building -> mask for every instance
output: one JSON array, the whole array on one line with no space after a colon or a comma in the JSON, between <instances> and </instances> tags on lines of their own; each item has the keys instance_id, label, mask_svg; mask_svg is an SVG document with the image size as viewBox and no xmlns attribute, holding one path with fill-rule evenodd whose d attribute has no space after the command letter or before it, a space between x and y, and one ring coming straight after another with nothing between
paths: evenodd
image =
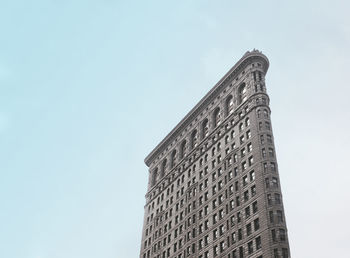
<instances>
[{"instance_id":1,"label":"building","mask_svg":"<svg viewBox=\"0 0 350 258\"><path fill-rule=\"evenodd\" d=\"M145 209L140 258L189 257L201 258L210 257L240 258L244 257L259 258L289 258L290 254L280 184L270 117L269 98L266 92L265 77L269 64L268 58L256 49L245 54L229 71L155 148L144 160L149 169L149 181Z\"/></svg>"}]
</instances>

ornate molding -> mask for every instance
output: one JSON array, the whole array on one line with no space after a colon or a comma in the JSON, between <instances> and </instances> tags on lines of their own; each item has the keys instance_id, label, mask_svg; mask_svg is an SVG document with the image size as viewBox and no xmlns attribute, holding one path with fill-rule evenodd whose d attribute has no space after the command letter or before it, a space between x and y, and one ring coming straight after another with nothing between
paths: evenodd
<instances>
[{"instance_id":1,"label":"ornate molding","mask_svg":"<svg viewBox=\"0 0 350 258\"><path fill-rule=\"evenodd\" d=\"M250 52L248 51L219 81L199 102L178 124L161 142L157 145L145 159L145 164L149 167L152 162L158 155L164 151L168 145L172 143L191 122L215 99L224 89L231 80L235 77L247 66L255 61L259 61L262 62L262 67L265 73L267 72L269 66L269 62L266 56L259 51L254 49L254 50Z\"/></svg>"}]
</instances>

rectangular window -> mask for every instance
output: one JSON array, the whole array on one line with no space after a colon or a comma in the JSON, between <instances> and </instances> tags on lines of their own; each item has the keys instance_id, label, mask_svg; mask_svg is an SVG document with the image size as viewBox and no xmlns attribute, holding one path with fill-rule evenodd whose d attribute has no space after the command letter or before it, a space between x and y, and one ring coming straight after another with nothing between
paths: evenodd
<instances>
[{"instance_id":1,"label":"rectangular window","mask_svg":"<svg viewBox=\"0 0 350 258\"><path fill-rule=\"evenodd\" d=\"M276 166L274 162L272 162L270 163L271 171L274 172L276 171Z\"/></svg>"},{"instance_id":2,"label":"rectangular window","mask_svg":"<svg viewBox=\"0 0 350 258\"><path fill-rule=\"evenodd\" d=\"M246 225L246 230L248 237L252 232L252 230L251 223L250 223Z\"/></svg>"},{"instance_id":3,"label":"rectangular window","mask_svg":"<svg viewBox=\"0 0 350 258\"><path fill-rule=\"evenodd\" d=\"M252 241L248 243L248 253L251 254L252 254L254 250L253 249L253 242Z\"/></svg>"},{"instance_id":4,"label":"rectangular window","mask_svg":"<svg viewBox=\"0 0 350 258\"><path fill-rule=\"evenodd\" d=\"M250 172L250 181L254 181L255 179L255 174L254 170Z\"/></svg>"},{"instance_id":5,"label":"rectangular window","mask_svg":"<svg viewBox=\"0 0 350 258\"><path fill-rule=\"evenodd\" d=\"M254 229L255 231L259 230L260 226L259 222L259 218L258 218L254 220Z\"/></svg>"},{"instance_id":6,"label":"rectangular window","mask_svg":"<svg viewBox=\"0 0 350 258\"><path fill-rule=\"evenodd\" d=\"M283 221L283 214L281 210L277 210L277 223L282 223Z\"/></svg>"},{"instance_id":7,"label":"rectangular window","mask_svg":"<svg viewBox=\"0 0 350 258\"><path fill-rule=\"evenodd\" d=\"M271 135L267 135L267 141L268 143L272 143L272 136Z\"/></svg>"},{"instance_id":8,"label":"rectangular window","mask_svg":"<svg viewBox=\"0 0 350 258\"><path fill-rule=\"evenodd\" d=\"M261 237L260 236L256 238L255 237L256 250L262 249L261 248Z\"/></svg>"},{"instance_id":9,"label":"rectangular window","mask_svg":"<svg viewBox=\"0 0 350 258\"><path fill-rule=\"evenodd\" d=\"M275 200L275 204L281 204L281 201L280 194L276 193L274 194Z\"/></svg>"},{"instance_id":10,"label":"rectangular window","mask_svg":"<svg viewBox=\"0 0 350 258\"><path fill-rule=\"evenodd\" d=\"M243 186L246 186L248 183L248 178L249 177L245 176L243 178Z\"/></svg>"},{"instance_id":11,"label":"rectangular window","mask_svg":"<svg viewBox=\"0 0 350 258\"><path fill-rule=\"evenodd\" d=\"M248 140L249 139L251 138L251 131L249 129L246 134Z\"/></svg>"},{"instance_id":12,"label":"rectangular window","mask_svg":"<svg viewBox=\"0 0 350 258\"><path fill-rule=\"evenodd\" d=\"M286 240L286 236L285 231L284 229L279 229L280 242L281 240L282 242Z\"/></svg>"},{"instance_id":13,"label":"rectangular window","mask_svg":"<svg viewBox=\"0 0 350 258\"><path fill-rule=\"evenodd\" d=\"M252 205L253 213L254 215L258 210L258 205L256 200Z\"/></svg>"}]
</instances>

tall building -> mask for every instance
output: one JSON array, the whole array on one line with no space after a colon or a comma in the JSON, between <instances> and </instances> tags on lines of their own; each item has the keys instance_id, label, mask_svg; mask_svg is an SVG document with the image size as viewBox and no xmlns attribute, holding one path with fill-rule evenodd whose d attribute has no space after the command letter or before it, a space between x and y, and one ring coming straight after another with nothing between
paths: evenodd
<instances>
[{"instance_id":1,"label":"tall building","mask_svg":"<svg viewBox=\"0 0 350 258\"><path fill-rule=\"evenodd\" d=\"M146 158L145 162L149 169L149 178L144 217L140 258L191 257L199 258L212 257L239 258L247 257L256 258L289 258L290 254L280 184L270 117L269 98L266 92L265 77L269 64L267 57L257 50L246 53L157 146Z\"/></svg>"}]
</instances>

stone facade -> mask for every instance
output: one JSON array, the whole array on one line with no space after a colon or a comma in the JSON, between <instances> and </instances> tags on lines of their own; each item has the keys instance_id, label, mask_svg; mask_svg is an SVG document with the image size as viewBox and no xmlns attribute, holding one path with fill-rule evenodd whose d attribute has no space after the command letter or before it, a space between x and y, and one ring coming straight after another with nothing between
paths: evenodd
<instances>
[{"instance_id":1,"label":"stone facade","mask_svg":"<svg viewBox=\"0 0 350 258\"><path fill-rule=\"evenodd\" d=\"M145 209L140 258L187 257L216 257L239 258L245 257L260 258L289 258L290 253L275 151L270 118L269 97L266 92L265 77L269 64L267 57L257 50L246 53L212 89L184 118L146 158L145 162L149 169L149 181Z\"/></svg>"}]
</instances>

